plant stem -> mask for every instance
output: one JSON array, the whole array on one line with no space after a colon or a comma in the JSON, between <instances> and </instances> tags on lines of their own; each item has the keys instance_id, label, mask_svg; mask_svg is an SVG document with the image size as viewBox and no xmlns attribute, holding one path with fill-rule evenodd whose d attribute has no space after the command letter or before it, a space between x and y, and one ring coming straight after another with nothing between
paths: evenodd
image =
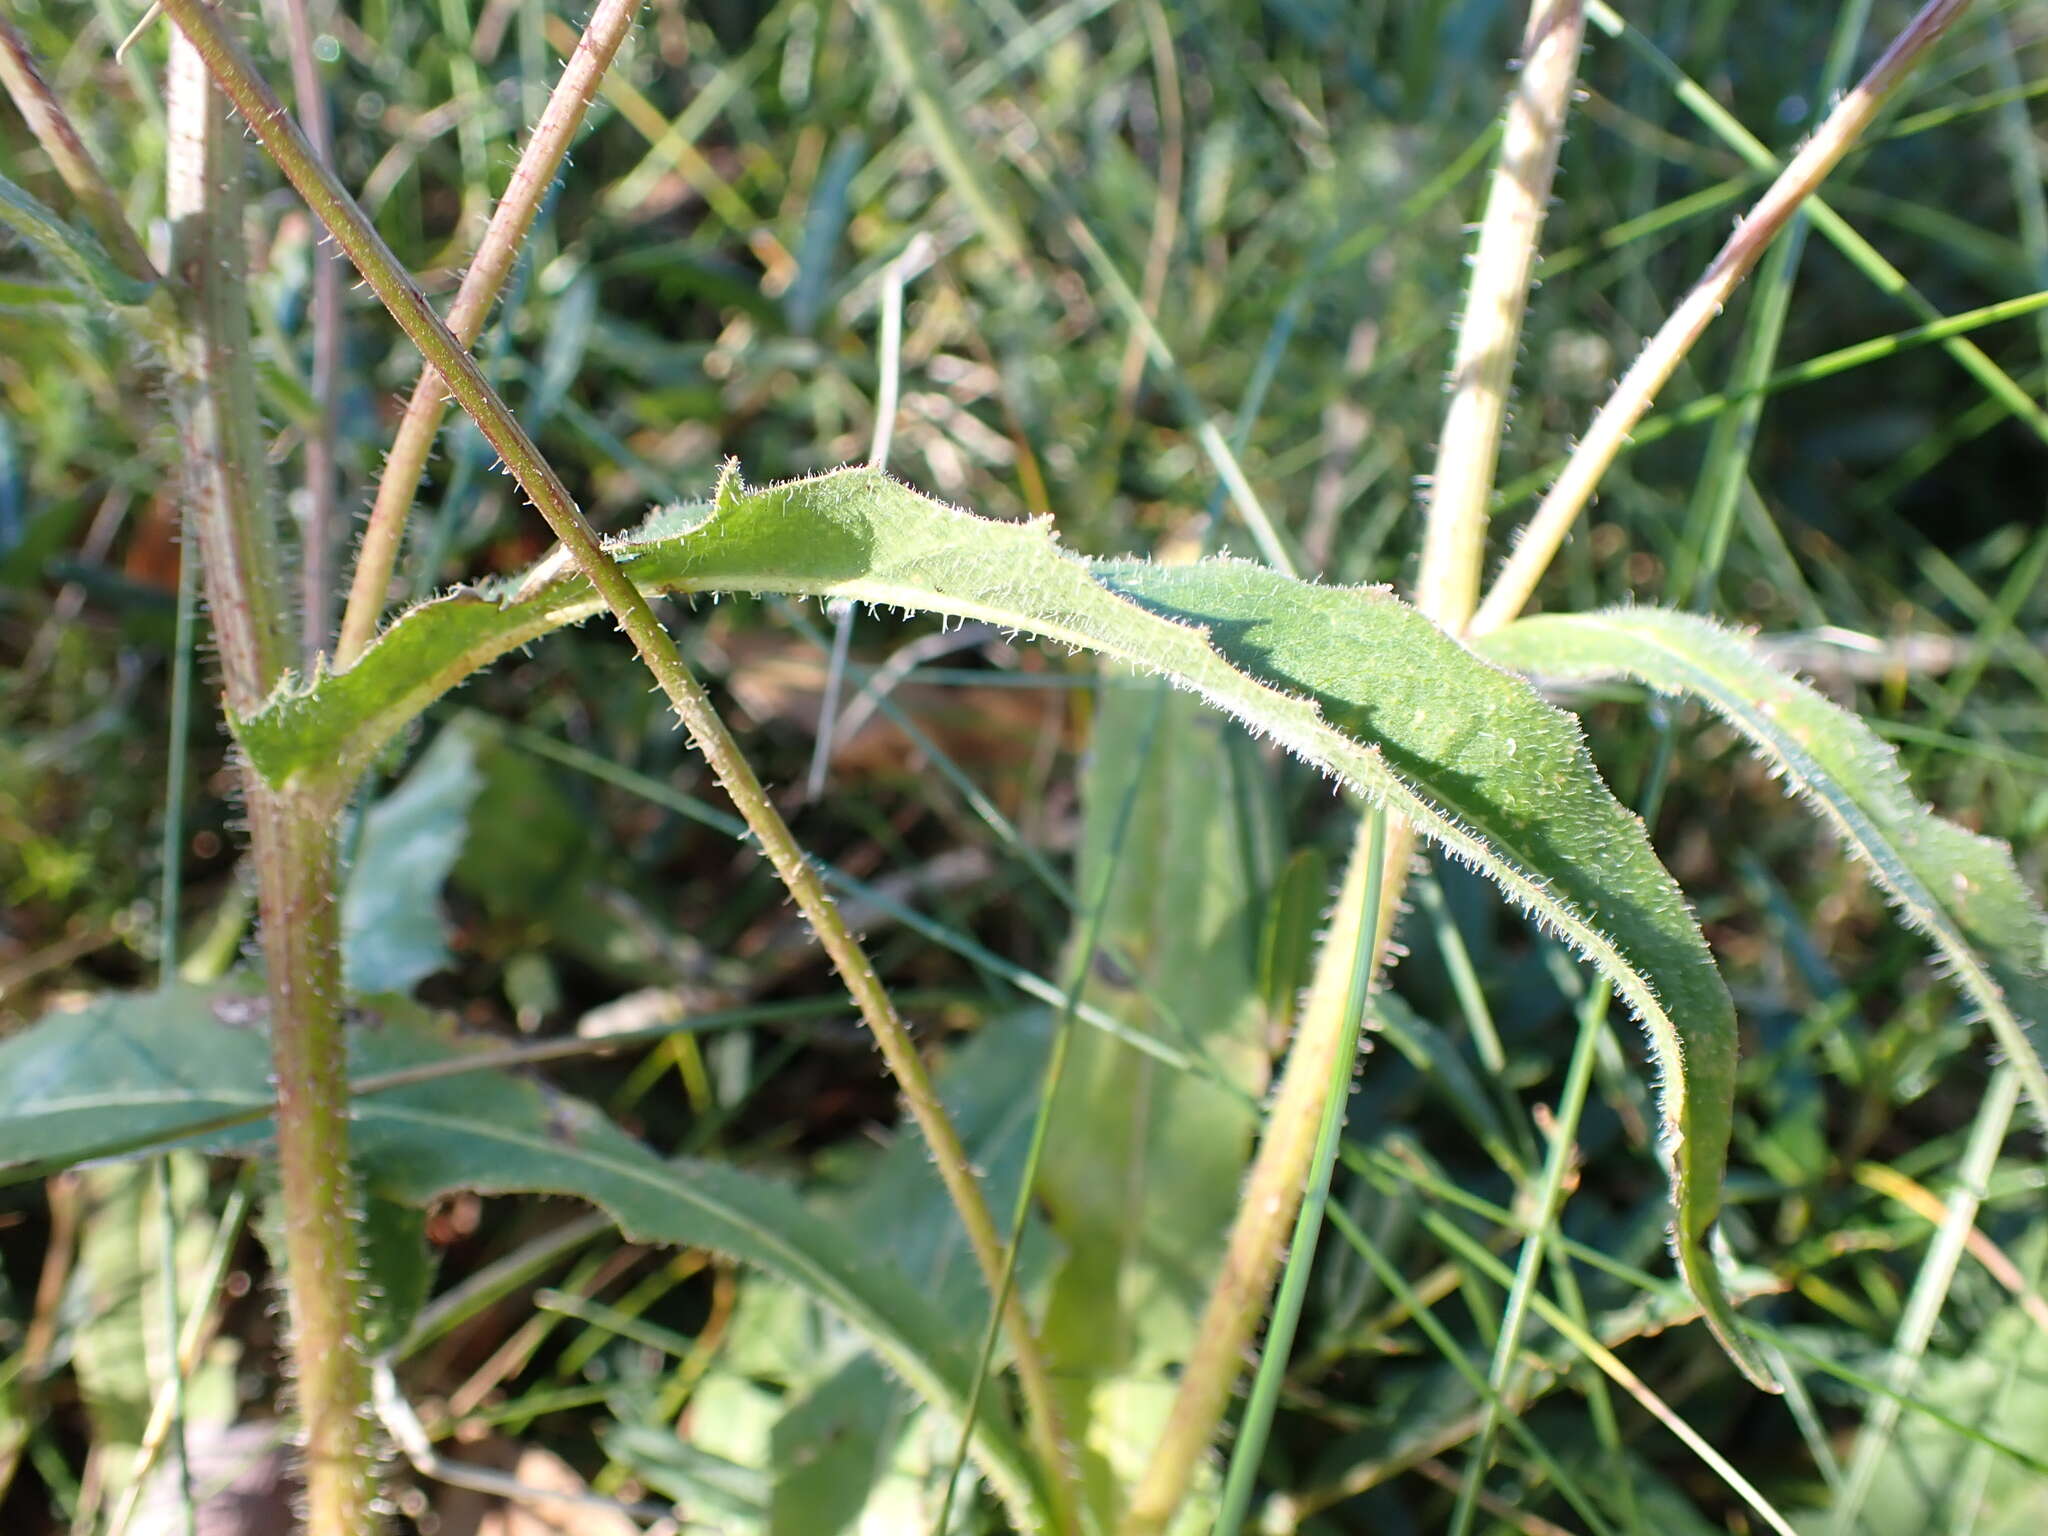
<instances>
[{"instance_id":1,"label":"plant stem","mask_svg":"<svg viewBox=\"0 0 2048 1536\"><path fill-rule=\"evenodd\" d=\"M1238 1536L1249 1507L1284 1379L1328 1203L1328 1195L1350 1096L1359 1043L1375 979L1376 946L1354 945L1344 1008L1345 1032L1338 1051L1333 1052L1307 1182L1289 1247L1288 1259L1229 1470L1214 1536ZM1360 903L1361 912L1380 911L1388 815L1381 807L1366 814L1366 857L1360 861L1369 883Z\"/></svg>"},{"instance_id":2,"label":"plant stem","mask_svg":"<svg viewBox=\"0 0 2048 1536\"><path fill-rule=\"evenodd\" d=\"M477 425L623 628L813 929L855 1001L929 1146L991 1293L1001 1288L1002 1245L975 1175L910 1036L880 980L702 687L641 592L611 558L559 479L466 351L436 315L353 199L317 159L240 44L203 0L165 0L165 10L200 53L255 134ZM1056 1527L1071 1530L1076 1504L1049 1374L1022 1304L1013 1295L1004 1312L1030 1415L1034 1449L1043 1461Z\"/></svg>"},{"instance_id":3,"label":"plant stem","mask_svg":"<svg viewBox=\"0 0 2048 1536\"><path fill-rule=\"evenodd\" d=\"M275 1114L293 1352L310 1536L361 1536L384 1529L376 1509L376 1461L365 1413L370 1383L360 1344L356 1199L349 1159L348 1085L334 823L325 809L267 789L252 771L246 776L251 838L255 855L277 1100Z\"/></svg>"},{"instance_id":4,"label":"plant stem","mask_svg":"<svg viewBox=\"0 0 2048 1536\"><path fill-rule=\"evenodd\" d=\"M1350 979L1362 963L1371 975L1391 936L1416 850L1415 831L1398 819L1376 833L1377 814L1363 818L1262 1140L1168 1422L1125 1519L1124 1536L1150 1536L1163 1530L1184 1496L1196 1463L1213 1440L1287 1248L1288 1235L1307 1186L1332 1073L1352 1038ZM1524 301L1508 289L1526 289L1570 99L1582 25L1580 0L1534 0L1525 36L1527 59L1508 105L1503 142L1479 242L1454 380L1454 399L1440 447L1438 493L1432 503L1419 586L1423 610L1456 633L1472 609L1484 553L1485 517Z\"/></svg>"},{"instance_id":5,"label":"plant stem","mask_svg":"<svg viewBox=\"0 0 2048 1536\"><path fill-rule=\"evenodd\" d=\"M316 1536L359 1536L377 1531L375 1459L364 1416L369 1382L356 1340L357 1250L347 1143L347 1087L331 813L268 789L252 771L246 778L251 839L258 880L277 1103L276 1118L297 1408L302 1427L308 1529ZM278 530L263 471L243 270L242 142L195 46L175 36L170 55L168 211L177 327L170 333L174 404L185 449L189 522L197 537L229 708L255 708L279 677L292 653L276 553Z\"/></svg>"},{"instance_id":6,"label":"plant stem","mask_svg":"<svg viewBox=\"0 0 2048 1536\"><path fill-rule=\"evenodd\" d=\"M1518 537L1513 555L1488 593L1470 626L1474 634L1488 634L1520 614L1570 529L1638 420L1647 412L1656 395L1771 242L1857 140L1898 85L1967 7L1969 0L1929 0L1853 90L1844 97L1736 228L1701 278L1644 349L1595 418L1555 484Z\"/></svg>"},{"instance_id":7,"label":"plant stem","mask_svg":"<svg viewBox=\"0 0 2048 1536\"><path fill-rule=\"evenodd\" d=\"M1570 103L1570 92L1584 31L1584 10L1577 0L1533 6L1522 46L1523 65L1505 117L1501 149L1472 261L1472 272L1449 383L1450 394L1430 489L1417 601L1424 611L1455 632L1464 626L1478 600L1489 510L1521 328Z\"/></svg>"},{"instance_id":8,"label":"plant stem","mask_svg":"<svg viewBox=\"0 0 2048 1536\"><path fill-rule=\"evenodd\" d=\"M284 671L292 654L283 607L277 536L266 492L263 449L250 360L252 352L244 279L241 143L195 49L174 44L169 58L167 211L177 324L169 360L187 484L188 527L198 543L226 700L236 713L255 709Z\"/></svg>"},{"instance_id":9,"label":"plant stem","mask_svg":"<svg viewBox=\"0 0 2048 1536\"><path fill-rule=\"evenodd\" d=\"M1135 1490L1121 1528L1125 1536L1151 1536L1164 1530L1184 1497L1196 1466L1213 1442L1258 1323L1271 1296L1313 1160L1330 1081L1354 1035L1346 1011L1357 946L1326 940L1257 1154L1243 1190L1220 1271L1212 1287L1165 1429ZM1378 866L1363 856L1351 859L1329 930L1332 939L1372 931L1375 948L1384 945L1394 909L1382 901L1378 924L1368 911L1367 896L1381 885Z\"/></svg>"},{"instance_id":10,"label":"plant stem","mask_svg":"<svg viewBox=\"0 0 2048 1536\"><path fill-rule=\"evenodd\" d=\"M642 0L600 0L533 130L465 274L447 318L448 329L464 348L474 344L579 128L603 76L632 28ZM421 373L388 453L354 571L336 650L336 666L347 668L371 640L383 611L407 520L448 403L447 388L430 364Z\"/></svg>"},{"instance_id":11,"label":"plant stem","mask_svg":"<svg viewBox=\"0 0 2048 1536\"><path fill-rule=\"evenodd\" d=\"M0 14L0 80L38 142L99 235L115 262L130 276L146 282L157 282L159 275L148 258L111 185L105 179L63 107L45 81L29 44L10 18Z\"/></svg>"}]
</instances>

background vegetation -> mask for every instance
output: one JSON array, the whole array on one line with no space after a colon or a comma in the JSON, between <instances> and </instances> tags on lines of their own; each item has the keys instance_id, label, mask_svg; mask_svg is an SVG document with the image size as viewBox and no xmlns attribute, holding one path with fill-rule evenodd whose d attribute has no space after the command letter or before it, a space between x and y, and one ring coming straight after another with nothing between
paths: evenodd
<instances>
[{"instance_id":1,"label":"background vegetation","mask_svg":"<svg viewBox=\"0 0 2048 1536\"><path fill-rule=\"evenodd\" d=\"M727 455L762 482L868 457L886 268L921 233L936 259L908 276L893 471L988 516L1046 513L1082 552L1254 550L1196 436L1217 421L1301 563L1337 582L1410 581L1468 240L1521 15L1490 0L1390 5L1069 0L1064 6L656 3L612 75L478 356L596 521L625 528L652 502L703 498ZM1713 942L1745 1027L1732 1235L1805 1387L1760 1401L1664 1287L1667 1208L1633 1031L1607 1036L1559 1230L1579 1245L1544 1283L1801 1530L2026 1532L2048 1520L2048 1231L2037 1137L1972 1150L1991 1066L1981 1029L1878 897L1718 725L1615 688L1578 696L1610 784L1640 807ZM1062 652L863 614L851 630L849 692L896 658L921 674L841 720L823 793L806 795L835 620L793 605L739 601L670 615L812 852L875 888L853 907L993 1171L1014 1170L1082 893L1114 871L1095 1004L1169 1013L1228 1040L1256 1079L1327 889L1294 849L1338 863L1352 823L1316 776ZM608 623L560 636L474 682L386 763L357 833L351 966L514 1043L780 1004L783 1012L545 1069L653 1144L777 1171L847 1229L945 1270L948 1218L867 1044L772 876L703 811L703 773ZM1941 345L1901 345L1773 391L1750 440L1727 409L1640 433L1544 590L1547 607L1672 601L1749 625L1899 745L1918 794L1971 827L2011 840L2037 892L2048 842L2048 523L2042 516L2048 308L1970 332L2036 402L2031 417L1995 403ZM0 1029L155 976L161 820L177 795L184 966L203 980L235 959L250 921L224 732L203 701L185 742L169 740L178 554L174 460L154 368L9 250L0 273ZM702 1253L636 1246L557 1203L461 1197L424 1218L431 1273L375 1268L400 1332L422 1296L503 1276L405 1360L403 1391L452 1455L682 1507L706 1530L923 1529L952 1447L905 1427L906 1398L795 1293ZM1447 1529L1480 1415L1451 1358L1484 1364L1501 1321L1505 1254L1588 990L1574 967L1458 869L1417 885L1387 1030L1364 1065L1333 1202L1388 1269L1326 1238L1260 1488L1268 1529ZM1518 508L1767 179L1700 111L1702 94L1782 154L1810 127L1838 26L1888 37L1907 7L1649 3L1632 41L1592 26L1500 479ZM148 1410L160 1188L98 1169L0 1191L3 1525L38 1532L105 1515ZM579 20L532 0L412 5L315 8L341 173L431 295L447 295ZM2033 96L2048 87L2048 7L1978 6L1828 188L1829 201L1945 316L2048 291L2048 224ZM1069 1086L1040 1193L1073 1236L1133 1231L1101 1189L1113 1174L1144 1190L1142 1280L1115 1305L1054 1314L1055 1356L1128 1370L1135 1418L1199 1296L1249 1124L1193 1095L1174 1117L1133 1113L1130 1065L1103 1054ZM1746 1502L1539 1318L1476 1529L1757 1529ZM240 1222L235 1170L192 1162L165 1184L193 1294L223 1253L190 1423L266 1422L278 1392L263 1246ZM146 229L162 212L161 32L114 61L123 8L48 0L11 7ZM1779 367L1908 330L1927 317L1815 235L1784 282L1752 285L1664 395L1667 414L1727 390L1772 300L1787 300ZM530 564L547 542L472 428L447 429L402 572L414 591ZM290 480L310 430L312 225L282 189L251 210L265 409ZM347 506L361 504L417 361L365 293L350 292L337 439ZM1968 1257L1930 1297L1931 1239L1960 1176L1984 1192ZM0 173L60 200L33 142L0 107ZM472 1529L461 1498L423 1481L402 1506L427 1528ZM1153 316L1170 361L1133 342L1132 304ZM1715 486L1735 485L1724 545Z\"/></svg>"}]
</instances>

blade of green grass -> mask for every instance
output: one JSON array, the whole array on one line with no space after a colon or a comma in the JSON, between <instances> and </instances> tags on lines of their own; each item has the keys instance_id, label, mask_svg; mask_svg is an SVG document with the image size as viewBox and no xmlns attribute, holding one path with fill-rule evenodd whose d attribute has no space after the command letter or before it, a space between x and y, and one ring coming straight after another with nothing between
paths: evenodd
<instances>
[{"instance_id":1,"label":"blade of green grass","mask_svg":"<svg viewBox=\"0 0 2048 1536\"><path fill-rule=\"evenodd\" d=\"M1153 705L1099 865L1102 873L1080 919L1072 962L1041 1081L1033 1124L1005 1249L1003 1281L983 1329L972 1385L932 1536L945 1536L954 1499L972 1445L972 1432L998 1339L1001 1307L1012 1285L1057 1099L1084 990L1103 947L1110 902L1165 708L1167 693L1155 685Z\"/></svg>"},{"instance_id":2,"label":"blade of green grass","mask_svg":"<svg viewBox=\"0 0 2048 1536\"><path fill-rule=\"evenodd\" d=\"M2008 1135L2021 1096L2021 1076L2008 1065L1996 1070L1980 1103L1944 1217L1917 1275L1894 1339L1884 1375L1891 1392L1869 1404L1832 1517L1833 1536L1850 1536L1859 1526L1861 1514L1892 1441L1904 1399L1911 1390L1965 1252L1993 1166Z\"/></svg>"},{"instance_id":3,"label":"blade of green grass","mask_svg":"<svg viewBox=\"0 0 2048 1536\"><path fill-rule=\"evenodd\" d=\"M1313 1159L1261 1351L1260 1362L1232 1452L1215 1536L1237 1536L1248 1510L1284 1380L1325 1215L1329 1208L1328 1193L1358 1057L1358 1037L1365 1024L1377 957L1376 932L1366 924L1355 944L1344 1011L1351 1022L1349 1041L1336 1053L1324 1100ZM1387 812L1380 806L1369 811L1367 879L1362 911L1378 912L1385 867Z\"/></svg>"}]
</instances>

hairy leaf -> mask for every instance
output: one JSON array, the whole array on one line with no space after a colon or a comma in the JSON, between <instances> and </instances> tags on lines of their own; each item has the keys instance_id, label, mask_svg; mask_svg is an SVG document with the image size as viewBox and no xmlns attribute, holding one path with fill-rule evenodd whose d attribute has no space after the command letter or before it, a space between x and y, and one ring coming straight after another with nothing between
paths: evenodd
<instances>
[{"instance_id":1,"label":"hairy leaf","mask_svg":"<svg viewBox=\"0 0 2048 1536\"><path fill-rule=\"evenodd\" d=\"M1676 1252L1718 1335L1756 1380L1770 1379L1740 1338L1704 1243L1718 1206L1731 1115L1735 1045L1733 1009L1683 898L1634 818L1603 787L1571 717L1545 704L1526 682L1484 662L1386 590L1309 585L1233 559L1180 567L1088 562L1063 553L1047 523L995 523L940 505L873 471L855 468L750 493L729 473L710 506L670 511L613 547L632 575L651 592L772 592L838 598L994 623L1164 673L1358 792L1404 816L1456 857L1470 861L1605 973L1648 1030L1661 1072L1678 1211ZM236 728L252 763L271 782L338 797L379 747L429 703L496 656L601 610L587 583L550 562L510 590L459 592L402 617L347 671L286 688Z\"/></svg>"},{"instance_id":2,"label":"hairy leaf","mask_svg":"<svg viewBox=\"0 0 2048 1536\"><path fill-rule=\"evenodd\" d=\"M1565 680L1628 676L1659 690L1693 696L1720 714L1841 837L1894 904L1906 925L1930 938L1970 1000L1985 1014L2001 1049L2020 1073L2037 1112L2048 1124L2048 1078L2025 1026L2048 1024L2048 987L2039 971L2048 949L2048 927L2004 844L1972 833L1932 812L1915 797L1893 751L1853 714L1765 661L1742 636L1697 616L1645 607L1523 619L1484 640L1487 655L1529 673Z\"/></svg>"},{"instance_id":3,"label":"hairy leaf","mask_svg":"<svg viewBox=\"0 0 2048 1536\"><path fill-rule=\"evenodd\" d=\"M948 1331L895 1261L813 1214L792 1191L755 1173L704 1161L663 1162L586 1104L500 1070L437 1076L436 1069L488 1046L454 1038L403 1001L389 998L362 1012L351 1032L351 1066L361 1091L351 1103L351 1148L371 1194L419 1207L453 1190L570 1195L602 1206L632 1240L711 1247L783 1278L860 1330L883 1360L925 1399L951 1415L962 1412L973 1368L967 1340ZM163 992L106 998L75 1014L55 1016L0 1045L0 1166L61 1163L138 1150L137 1136L224 1153L252 1153L264 1146L273 1094L262 1000L238 991L180 987ZM983 1403L977 1433L976 1459L1013 1513L1027 1517L1037 1502L1035 1476L1009 1427ZM380 1088L377 1075L415 1079Z\"/></svg>"}]
</instances>

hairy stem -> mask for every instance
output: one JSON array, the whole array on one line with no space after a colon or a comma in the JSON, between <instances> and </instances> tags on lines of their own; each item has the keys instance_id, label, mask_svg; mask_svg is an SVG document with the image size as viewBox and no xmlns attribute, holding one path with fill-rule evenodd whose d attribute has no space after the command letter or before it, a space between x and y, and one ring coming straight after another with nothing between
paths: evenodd
<instances>
[{"instance_id":1,"label":"hairy stem","mask_svg":"<svg viewBox=\"0 0 2048 1536\"><path fill-rule=\"evenodd\" d=\"M196 50L180 44L171 48L168 82L168 181L166 197L176 324L169 363L187 487L188 526L199 548L228 707L241 713L257 706L291 662L276 530L267 491L244 278L245 252L242 228L242 144Z\"/></svg>"},{"instance_id":2,"label":"hairy stem","mask_svg":"<svg viewBox=\"0 0 2048 1536\"><path fill-rule=\"evenodd\" d=\"M1417 604L1453 632L1462 629L1478 600L1489 510L1520 334L1561 143L1585 25L1582 5L1573 0L1534 6L1523 42L1523 64L1505 116L1501 155L1492 179L1477 244L1449 385L1450 394L1430 488Z\"/></svg>"},{"instance_id":3,"label":"hairy stem","mask_svg":"<svg viewBox=\"0 0 2048 1536\"><path fill-rule=\"evenodd\" d=\"M887 992L704 690L638 587L621 572L561 482L468 353L434 312L353 199L318 161L241 46L203 0L165 0L165 10L197 49L255 134L477 425L619 622L820 940L872 1032L931 1151L992 1294L1000 1287L1004 1253L988 1208L958 1135ZM1074 1505L1069 1463L1060 1437L1050 1379L1023 1305L1013 1295L1004 1312L1030 1414L1034 1448L1044 1463L1057 1527L1071 1529Z\"/></svg>"},{"instance_id":4,"label":"hairy stem","mask_svg":"<svg viewBox=\"0 0 2048 1536\"><path fill-rule=\"evenodd\" d=\"M1387 948L1415 855L1416 834L1396 819L1375 839L1376 815L1362 821L1266 1127L1170 1416L1125 1519L1124 1536L1150 1536L1166 1528L1220 1423L1278 1274L1314 1160L1318 1128L1339 1058L1354 1040L1351 979L1363 961L1370 972ZM1534 0L1524 37L1524 64L1507 109L1502 152L1488 198L1453 375L1453 397L1442 439L1419 586L1420 606L1453 632L1462 628L1476 598L1484 553L1486 514L1526 294L1570 100L1583 25L1580 0Z\"/></svg>"},{"instance_id":5,"label":"hairy stem","mask_svg":"<svg viewBox=\"0 0 2048 1536\"><path fill-rule=\"evenodd\" d=\"M364 1417L369 1383L356 1340L357 1252L347 1144L347 1088L331 812L269 789L252 770L247 777L251 842L258 880L277 1102L275 1117L284 1222L291 1344L303 1449L308 1529L316 1536L360 1536L378 1531L374 1452ZM174 408L184 445L189 526L197 538L229 709L251 709L267 694L293 655L276 552L278 528L264 473L244 280L242 141L198 51L181 37L172 40L168 97L171 275L177 322L169 333Z\"/></svg>"},{"instance_id":6,"label":"hairy stem","mask_svg":"<svg viewBox=\"0 0 2048 1536\"><path fill-rule=\"evenodd\" d=\"M349 1159L348 1084L333 819L326 810L267 789L252 771L245 776L255 858L277 1099L275 1111L296 1402L300 1423L309 1536L367 1536L384 1528L377 1511L376 1458L367 1415L370 1379L360 1343L356 1199Z\"/></svg>"},{"instance_id":7,"label":"hairy stem","mask_svg":"<svg viewBox=\"0 0 2048 1536\"><path fill-rule=\"evenodd\" d=\"M460 285L446 327L464 348L475 343L607 70L632 28L642 0L600 0L533 130ZM449 402L447 387L430 364L421 373L388 453L358 557L337 645L337 666L348 667L372 638L385 605L411 507Z\"/></svg>"},{"instance_id":8,"label":"hairy stem","mask_svg":"<svg viewBox=\"0 0 2048 1536\"><path fill-rule=\"evenodd\" d=\"M1929 0L1853 90L1844 97L1736 228L1701 278L1643 350L1592 423L1555 484L1518 537L1515 550L1479 608L1471 627L1475 634L1487 634L1513 620L1526 605L1561 544L1633 428L1650 407L1657 394L1772 241L1858 139L1909 72L1963 12L1970 0Z\"/></svg>"}]
</instances>

